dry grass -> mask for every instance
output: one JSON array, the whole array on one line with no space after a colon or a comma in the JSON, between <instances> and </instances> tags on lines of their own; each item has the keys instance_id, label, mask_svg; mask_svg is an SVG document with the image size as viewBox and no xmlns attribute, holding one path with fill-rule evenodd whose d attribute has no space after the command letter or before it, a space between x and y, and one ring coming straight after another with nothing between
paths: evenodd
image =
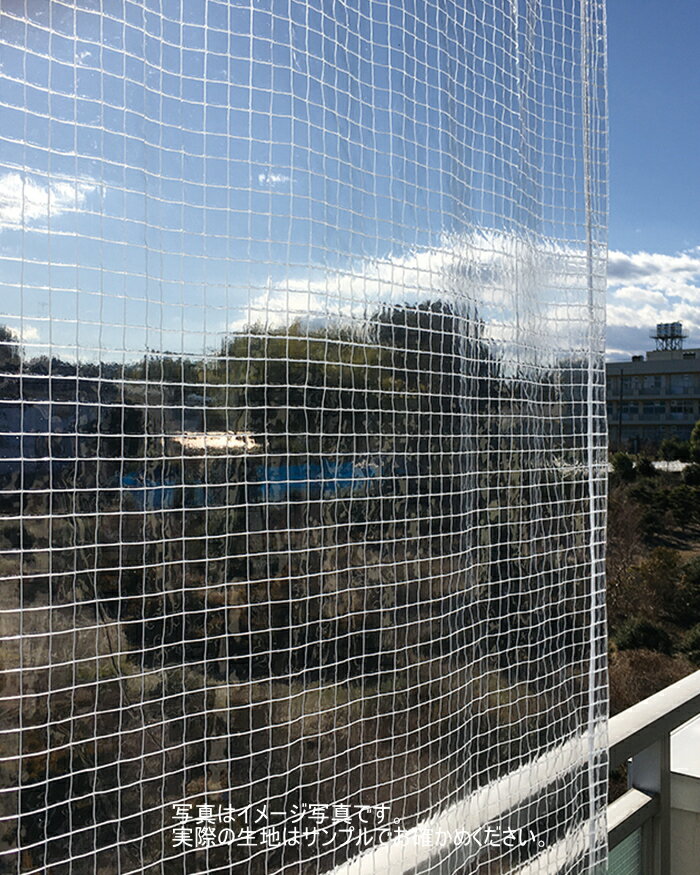
<instances>
[{"instance_id":1,"label":"dry grass","mask_svg":"<svg viewBox=\"0 0 700 875\"><path fill-rule=\"evenodd\" d=\"M610 705L611 716L620 712L672 684L695 671L696 667L682 656L670 656L642 649L612 652L609 663Z\"/></svg>"}]
</instances>

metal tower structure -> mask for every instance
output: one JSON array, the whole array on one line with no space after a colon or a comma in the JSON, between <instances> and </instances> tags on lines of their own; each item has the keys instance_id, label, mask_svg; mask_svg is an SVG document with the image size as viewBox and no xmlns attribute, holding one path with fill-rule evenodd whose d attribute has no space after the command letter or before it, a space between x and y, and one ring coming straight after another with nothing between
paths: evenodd
<instances>
[{"instance_id":1,"label":"metal tower structure","mask_svg":"<svg viewBox=\"0 0 700 875\"><path fill-rule=\"evenodd\" d=\"M650 333L650 337L656 341L656 350L681 350L683 347L683 342L687 335L683 331L681 322L675 322L671 323L658 323L655 332Z\"/></svg>"}]
</instances>

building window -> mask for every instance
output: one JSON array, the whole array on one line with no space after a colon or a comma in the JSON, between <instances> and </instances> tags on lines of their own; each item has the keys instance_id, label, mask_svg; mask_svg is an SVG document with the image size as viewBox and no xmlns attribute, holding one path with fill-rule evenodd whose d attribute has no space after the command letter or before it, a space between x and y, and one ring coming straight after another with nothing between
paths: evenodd
<instances>
[{"instance_id":1,"label":"building window","mask_svg":"<svg viewBox=\"0 0 700 875\"><path fill-rule=\"evenodd\" d=\"M669 376L669 390L670 394L690 394L692 391L692 374L674 374Z\"/></svg>"},{"instance_id":2,"label":"building window","mask_svg":"<svg viewBox=\"0 0 700 875\"><path fill-rule=\"evenodd\" d=\"M665 414L665 404L662 402L644 402L642 409L642 417L646 419L654 419L663 418Z\"/></svg>"},{"instance_id":3,"label":"building window","mask_svg":"<svg viewBox=\"0 0 700 875\"><path fill-rule=\"evenodd\" d=\"M676 420L681 420L692 419L694 414L693 407L693 403L689 401L676 401L671 404L670 409L670 418Z\"/></svg>"}]
</instances>

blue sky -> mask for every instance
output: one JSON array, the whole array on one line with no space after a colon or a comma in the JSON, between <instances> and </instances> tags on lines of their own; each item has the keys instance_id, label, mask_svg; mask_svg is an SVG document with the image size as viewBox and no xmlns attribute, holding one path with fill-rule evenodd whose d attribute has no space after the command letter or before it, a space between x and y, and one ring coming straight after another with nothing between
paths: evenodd
<instances>
[{"instance_id":1,"label":"blue sky","mask_svg":"<svg viewBox=\"0 0 700 875\"><path fill-rule=\"evenodd\" d=\"M330 5L324 0L293 3L155 0L118 3L117 16L95 13L94 2L32 4L9 0L1 8L0 148L5 170L0 177L0 252L4 293L1 305L30 355L50 347L59 355L135 357L147 349L197 354L217 347L223 331L242 324L308 311L313 319L338 312L374 311L393 294L410 299L462 292L494 330L513 325L516 296L551 294L560 309L551 319L585 343L580 303L586 292L582 181L575 157L581 150L580 106L571 73L575 52L566 36L576 24L570 11L555 10L538 22L540 53L535 60L528 29L514 23L508 4L377 0ZM562 268L565 278L543 280L539 267L557 262L545 253L507 244L521 231L579 241L579 257ZM558 109L538 103L543 89L562 98ZM502 296L489 302L482 288L488 281ZM539 333L551 351L551 336L539 319Z\"/></svg>"},{"instance_id":2,"label":"blue sky","mask_svg":"<svg viewBox=\"0 0 700 875\"><path fill-rule=\"evenodd\" d=\"M228 328L283 311L332 310L334 300L375 306L401 275L405 287L444 283L457 255L476 266L468 279L478 287L497 266L478 262L485 252L505 246L501 240L464 236L464 227L507 234L538 216L539 232L581 241L579 176L572 156L580 153L580 125L567 76L573 54L546 61L546 83L561 105L543 115L523 113L523 93L514 78L512 23L497 4L383 3L377 0L328 7L320 0L280 7L267 3L125 1L123 21L95 13L89 0L32 4L9 0L3 4L0 109L0 257L4 287L1 308L25 343L94 358L101 349L131 357L147 348L202 353ZM681 319L700 345L700 158L700 66L695 61L700 15L696 0L669 3L609 0L611 130L608 345L612 358L643 350L655 322ZM567 32L570 6L565 2L544 25L545 40ZM580 305L572 296L559 302L574 335L584 325L571 317ZM494 300L488 317L507 323L513 302ZM533 271L531 292L545 302L547 279ZM516 254L506 251L498 268L506 278ZM542 127L525 132L533 151L521 148L522 124ZM542 143L557 143L558 151L538 153Z\"/></svg>"},{"instance_id":3,"label":"blue sky","mask_svg":"<svg viewBox=\"0 0 700 875\"><path fill-rule=\"evenodd\" d=\"M683 320L690 332L688 343L700 347L700 64L698 60L700 41L700 4L695 0L660 2L632 0L608 0L610 147L610 184L608 346L614 358L649 349L648 333L655 321Z\"/></svg>"}]
</instances>

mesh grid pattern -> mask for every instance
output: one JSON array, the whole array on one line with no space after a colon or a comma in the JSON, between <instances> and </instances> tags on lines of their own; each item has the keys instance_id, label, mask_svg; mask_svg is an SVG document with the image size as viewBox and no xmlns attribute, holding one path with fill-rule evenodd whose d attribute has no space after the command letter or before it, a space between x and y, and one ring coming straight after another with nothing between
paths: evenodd
<instances>
[{"instance_id":1,"label":"mesh grid pattern","mask_svg":"<svg viewBox=\"0 0 700 875\"><path fill-rule=\"evenodd\" d=\"M603 559L605 421L602 352L606 194L605 40L603 0L279 0L71 0L3 0L0 10L0 142L0 470L4 487L0 525L0 869L24 873L308 873L593 871L605 861L605 675Z\"/></svg>"}]
</instances>

